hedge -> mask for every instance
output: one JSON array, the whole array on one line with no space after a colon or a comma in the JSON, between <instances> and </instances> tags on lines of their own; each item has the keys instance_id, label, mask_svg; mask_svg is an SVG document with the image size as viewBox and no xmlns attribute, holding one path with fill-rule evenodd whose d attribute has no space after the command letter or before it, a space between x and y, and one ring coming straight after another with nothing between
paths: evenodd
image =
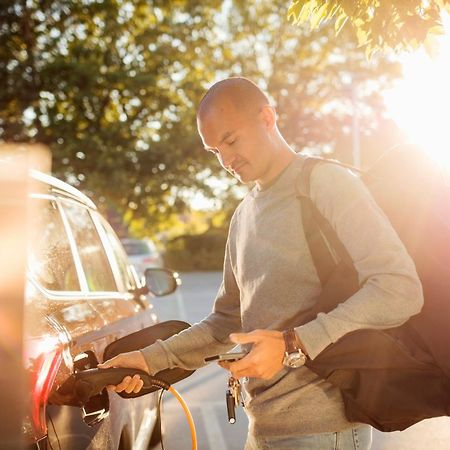
<instances>
[{"instance_id":1,"label":"hedge","mask_svg":"<svg viewBox=\"0 0 450 450\"><path fill-rule=\"evenodd\" d=\"M193 271L222 270L224 254L227 236L227 229L213 228L202 234L196 235L181 235L169 241L166 245L166 250L164 256L165 266L177 271Z\"/></svg>"}]
</instances>

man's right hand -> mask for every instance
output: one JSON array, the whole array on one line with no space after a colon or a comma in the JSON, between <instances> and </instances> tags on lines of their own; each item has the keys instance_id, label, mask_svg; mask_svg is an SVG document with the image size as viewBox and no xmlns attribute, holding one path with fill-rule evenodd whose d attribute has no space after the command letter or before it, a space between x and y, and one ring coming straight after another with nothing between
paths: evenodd
<instances>
[{"instance_id":1,"label":"man's right hand","mask_svg":"<svg viewBox=\"0 0 450 450\"><path fill-rule=\"evenodd\" d=\"M131 351L133 352L122 353L98 365L98 368L103 369L114 367L127 368L134 368L142 370L149 373L149 370L141 351ZM107 386L108 390L118 392L124 391L127 393L137 393L143 388L143 382L138 374L137 374L132 377L130 376L125 377L119 385L111 385Z\"/></svg>"}]
</instances>

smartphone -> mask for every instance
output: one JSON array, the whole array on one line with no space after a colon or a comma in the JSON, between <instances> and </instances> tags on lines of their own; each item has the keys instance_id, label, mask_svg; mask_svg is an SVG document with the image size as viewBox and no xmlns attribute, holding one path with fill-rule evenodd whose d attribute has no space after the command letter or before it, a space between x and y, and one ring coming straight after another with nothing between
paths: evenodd
<instances>
[{"instance_id":1,"label":"smartphone","mask_svg":"<svg viewBox=\"0 0 450 450\"><path fill-rule=\"evenodd\" d=\"M205 362L218 361L225 361L232 362L240 360L248 354L247 352L231 352L229 353L221 354L212 356L204 359Z\"/></svg>"}]
</instances>

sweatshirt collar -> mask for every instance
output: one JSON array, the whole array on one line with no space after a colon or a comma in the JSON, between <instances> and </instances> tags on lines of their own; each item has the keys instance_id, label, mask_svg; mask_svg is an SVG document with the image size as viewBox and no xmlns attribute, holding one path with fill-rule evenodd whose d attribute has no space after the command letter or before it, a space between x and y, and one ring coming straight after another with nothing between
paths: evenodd
<instances>
[{"instance_id":1,"label":"sweatshirt collar","mask_svg":"<svg viewBox=\"0 0 450 450\"><path fill-rule=\"evenodd\" d=\"M275 193L284 190L290 186L294 186L295 179L298 175L298 168L300 167L302 158L299 154L296 154L290 163L278 174L276 178L271 181L270 183L265 185L262 189L255 185L251 191L251 195L255 198L259 198L264 197L272 193Z\"/></svg>"}]
</instances>

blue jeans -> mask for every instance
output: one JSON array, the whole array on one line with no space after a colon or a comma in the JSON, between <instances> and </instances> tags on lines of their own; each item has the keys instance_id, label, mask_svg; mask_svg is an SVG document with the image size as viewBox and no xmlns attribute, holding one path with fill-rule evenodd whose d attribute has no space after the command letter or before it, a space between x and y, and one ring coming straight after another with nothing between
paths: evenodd
<instances>
[{"instance_id":1,"label":"blue jeans","mask_svg":"<svg viewBox=\"0 0 450 450\"><path fill-rule=\"evenodd\" d=\"M340 432L326 433L293 437L284 437L280 436L274 437L255 437L249 434L244 450L368 450L371 448L372 436L372 428L369 426L361 426L361 427L350 429Z\"/></svg>"}]
</instances>

